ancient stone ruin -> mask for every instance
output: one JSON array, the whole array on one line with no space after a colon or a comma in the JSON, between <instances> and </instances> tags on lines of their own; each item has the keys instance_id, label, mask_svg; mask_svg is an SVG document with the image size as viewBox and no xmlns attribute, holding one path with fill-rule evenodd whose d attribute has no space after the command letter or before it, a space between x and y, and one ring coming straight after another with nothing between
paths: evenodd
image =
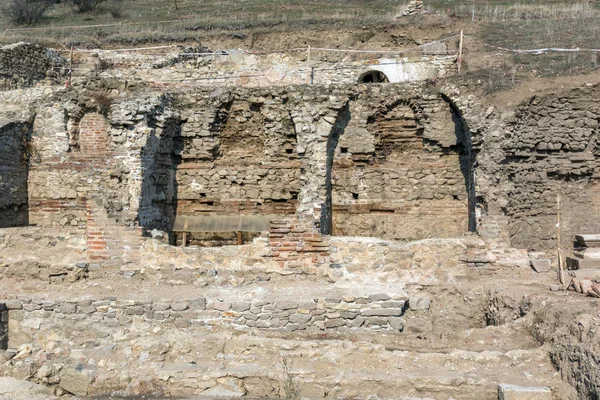
<instances>
[{"instance_id":1,"label":"ancient stone ruin","mask_svg":"<svg viewBox=\"0 0 600 400\"><path fill-rule=\"evenodd\" d=\"M110 61L65 85L64 58L45 64L51 52L21 44L28 67L5 78L24 89L0 91L0 271L0 358L3 375L43 385L46 396L104 396L304 398L516 399L593 398L600 388L596 359L600 321L593 298L564 291L572 278L597 280L596 240L586 235L600 232L598 183L600 87L596 82L529 95L508 108L490 105L450 79L433 86L431 78L453 77L455 64L434 58L405 59L402 74L367 80L382 71L366 64L343 75L318 75L307 85L305 76L266 75L260 78L241 75L237 84L217 80L223 70L240 72L241 64L232 60L159 61L142 71L135 57ZM204 69L214 72L216 80L190 85ZM556 283L561 265L567 269L565 285ZM242 68L253 68L269 60L254 58ZM570 257L557 261L557 246Z\"/></svg>"}]
</instances>

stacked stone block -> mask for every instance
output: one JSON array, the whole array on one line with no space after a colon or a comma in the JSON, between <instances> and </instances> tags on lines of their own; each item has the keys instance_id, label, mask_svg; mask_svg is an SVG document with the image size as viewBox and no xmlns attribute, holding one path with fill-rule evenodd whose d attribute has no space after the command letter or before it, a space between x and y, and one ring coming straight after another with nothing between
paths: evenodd
<instances>
[{"instance_id":1,"label":"stacked stone block","mask_svg":"<svg viewBox=\"0 0 600 400\"><path fill-rule=\"evenodd\" d=\"M403 316L408 306L408 297L404 294L392 294L378 293L361 296L342 296L297 300L271 300L233 301L214 298L201 298L182 300L121 300L113 297L60 300L34 299L23 296L10 300L0 300L4 326L9 322L11 329L9 347L16 348L26 341L41 344L46 340L45 335L71 326L78 330L93 330L97 339L114 340L114 335L126 333L132 323L144 321L152 326L173 326L179 328L209 328L215 326L229 327L240 330L249 329L295 331L321 331L355 329L402 331L404 326ZM68 336L63 340L79 340Z\"/></svg>"}]
</instances>

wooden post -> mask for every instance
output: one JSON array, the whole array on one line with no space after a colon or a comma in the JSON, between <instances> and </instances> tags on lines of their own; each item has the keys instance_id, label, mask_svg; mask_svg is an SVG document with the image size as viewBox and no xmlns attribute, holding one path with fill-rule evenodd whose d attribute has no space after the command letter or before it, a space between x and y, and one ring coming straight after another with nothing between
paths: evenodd
<instances>
[{"instance_id":1,"label":"wooden post","mask_svg":"<svg viewBox=\"0 0 600 400\"><path fill-rule=\"evenodd\" d=\"M306 73L306 83L307 85L310 84L310 78L311 72L310 65L311 51L311 47L309 44L307 51Z\"/></svg>"},{"instance_id":2,"label":"wooden post","mask_svg":"<svg viewBox=\"0 0 600 400\"><path fill-rule=\"evenodd\" d=\"M464 40L463 30L461 30L460 35L459 51L457 63L458 74L462 73L461 72L462 59L463 45L463 38Z\"/></svg>"},{"instance_id":3,"label":"wooden post","mask_svg":"<svg viewBox=\"0 0 600 400\"><path fill-rule=\"evenodd\" d=\"M239 245L243 245L243 239L242 232L240 231L235 232L237 233L237 244Z\"/></svg>"},{"instance_id":4,"label":"wooden post","mask_svg":"<svg viewBox=\"0 0 600 400\"><path fill-rule=\"evenodd\" d=\"M187 243L187 236L188 222L189 221L185 220L183 230L182 243L182 247L186 247Z\"/></svg>"},{"instance_id":5,"label":"wooden post","mask_svg":"<svg viewBox=\"0 0 600 400\"><path fill-rule=\"evenodd\" d=\"M69 70L68 83L68 87L70 87L72 82L72 75L73 61L73 57L74 47L75 46L71 45L70 57L69 64Z\"/></svg>"},{"instance_id":6,"label":"wooden post","mask_svg":"<svg viewBox=\"0 0 600 400\"><path fill-rule=\"evenodd\" d=\"M557 194L557 218L558 222L556 226L557 226L557 251L558 257L559 277L559 281L563 286L565 282L562 262L561 247L561 199L560 194Z\"/></svg>"}]
</instances>

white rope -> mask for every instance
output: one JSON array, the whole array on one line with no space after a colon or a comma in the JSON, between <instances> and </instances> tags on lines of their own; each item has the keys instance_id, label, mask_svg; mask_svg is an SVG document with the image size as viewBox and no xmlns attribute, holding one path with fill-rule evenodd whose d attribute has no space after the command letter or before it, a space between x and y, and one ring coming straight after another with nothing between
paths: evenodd
<instances>
[{"instance_id":1,"label":"white rope","mask_svg":"<svg viewBox=\"0 0 600 400\"><path fill-rule=\"evenodd\" d=\"M438 43L441 43L461 35L457 35L459 34L448 37L410 48L401 50L359 50L343 49L321 48L311 48L311 50L334 52L361 53L383 53L398 54L415 50Z\"/></svg>"},{"instance_id":2,"label":"white rope","mask_svg":"<svg viewBox=\"0 0 600 400\"><path fill-rule=\"evenodd\" d=\"M139 51L159 49L163 49L176 47L178 46L172 45L168 45L166 46L162 46L148 47L138 48L118 49L110 50L96 49L92 50L80 49L74 49L73 52L76 53L105 53L112 52L135 51ZM59 51L68 52L72 51L70 49L59 50Z\"/></svg>"},{"instance_id":3,"label":"white rope","mask_svg":"<svg viewBox=\"0 0 600 400\"><path fill-rule=\"evenodd\" d=\"M543 54L547 52L600 52L600 49L592 49L570 48L557 48L553 47L534 49L511 49L503 47L488 44L478 40L464 34L464 37L474 41L488 47L510 52L522 54Z\"/></svg>"}]
</instances>

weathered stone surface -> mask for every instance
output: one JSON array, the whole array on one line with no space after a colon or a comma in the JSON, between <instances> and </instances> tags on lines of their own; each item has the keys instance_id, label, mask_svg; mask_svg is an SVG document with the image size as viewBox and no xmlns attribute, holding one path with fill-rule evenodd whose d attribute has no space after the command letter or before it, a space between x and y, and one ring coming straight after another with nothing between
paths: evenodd
<instances>
[{"instance_id":1,"label":"weathered stone surface","mask_svg":"<svg viewBox=\"0 0 600 400\"><path fill-rule=\"evenodd\" d=\"M508 384L500 384L498 387L498 394L499 400L552 400L553 398L551 389L546 387L527 387Z\"/></svg>"},{"instance_id":2,"label":"weathered stone surface","mask_svg":"<svg viewBox=\"0 0 600 400\"><path fill-rule=\"evenodd\" d=\"M387 308L383 308L379 309L365 309L361 311L361 315L366 316L401 316L403 312L403 310L401 309Z\"/></svg>"},{"instance_id":3,"label":"weathered stone surface","mask_svg":"<svg viewBox=\"0 0 600 400\"><path fill-rule=\"evenodd\" d=\"M545 272L549 272L551 268L551 260L549 259L532 259L531 261L531 265L534 270L539 273Z\"/></svg>"},{"instance_id":4,"label":"weathered stone surface","mask_svg":"<svg viewBox=\"0 0 600 400\"><path fill-rule=\"evenodd\" d=\"M243 390L237 391L229 389L219 385L217 385L206 390L201 393L201 396L213 397L222 398L233 398L242 397L244 394Z\"/></svg>"},{"instance_id":5,"label":"weathered stone surface","mask_svg":"<svg viewBox=\"0 0 600 400\"><path fill-rule=\"evenodd\" d=\"M4 398L14 400L54 400L59 398L54 396L47 387L23 380L16 379L11 377L0 377L0 398Z\"/></svg>"},{"instance_id":6,"label":"weathered stone surface","mask_svg":"<svg viewBox=\"0 0 600 400\"><path fill-rule=\"evenodd\" d=\"M416 311L420 311L427 310L431 307L430 306L431 301L429 297L411 297L409 300L409 306L411 310Z\"/></svg>"},{"instance_id":7,"label":"weathered stone surface","mask_svg":"<svg viewBox=\"0 0 600 400\"><path fill-rule=\"evenodd\" d=\"M77 371L71 368L66 368L61 371L60 378L60 387L68 392L78 396L87 396L90 380L90 379L86 373Z\"/></svg>"}]
</instances>

